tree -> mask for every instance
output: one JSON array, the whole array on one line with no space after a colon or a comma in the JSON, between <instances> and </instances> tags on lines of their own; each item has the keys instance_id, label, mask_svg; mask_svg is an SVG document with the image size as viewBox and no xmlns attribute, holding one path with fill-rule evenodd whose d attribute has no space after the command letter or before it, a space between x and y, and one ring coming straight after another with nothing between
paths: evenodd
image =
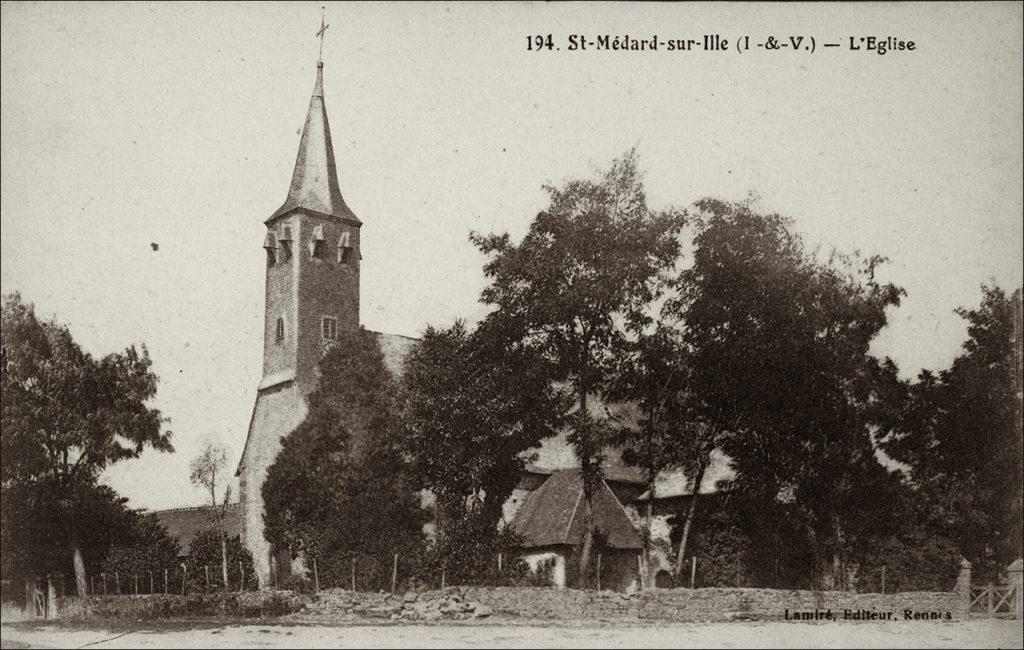
<instances>
[{"instance_id":1,"label":"tree","mask_svg":"<svg viewBox=\"0 0 1024 650\"><path fill-rule=\"evenodd\" d=\"M403 447L411 462L410 470L419 486L432 492L437 499L442 546L458 549L457 556L466 557L464 549L471 545L488 547L496 537L503 506L518 482L533 449L556 432L562 420L566 401L552 383L550 368L536 350L518 344L508 345L506 339L484 328L470 333L460 320L443 331L430 327L406 360L403 373Z\"/></svg>"},{"instance_id":2,"label":"tree","mask_svg":"<svg viewBox=\"0 0 1024 650\"><path fill-rule=\"evenodd\" d=\"M155 396L157 383L145 345L139 351L134 347L97 359L80 349L67 327L52 321L39 321L31 305L24 303L17 292L4 298L1 335L4 354L2 378L2 457L0 477L4 491L23 488L40 506L35 515L67 522L63 532L70 542L78 593L87 593L87 577L81 548L89 544L87 528L76 524L90 495L96 495L96 482L102 470L114 463L138 457L146 447L171 452L170 431L163 431L164 417L147 403Z\"/></svg>"},{"instance_id":3,"label":"tree","mask_svg":"<svg viewBox=\"0 0 1024 650\"><path fill-rule=\"evenodd\" d=\"M647 316L645 312L656 296L660 277L673 265L680 249L676 236L682 226L682 216L674 211L656 212L648 208L633 151L615 161L600 181L574 180L559 188L545 186L551 205L535 217L525 238L516 246L507 234L484 236L474 233L470 238L489 259L483 269L490 283L482 292L481 300L497 308L488 318L499 330L542 351L573 390L577 406L570 423L569 440L573 445L583 473L585 530L580 559L581 583L587 584L594 529L593 497L601 482L607 426L591 413L588 399L605 389L628 327L637 327Z\"/></svg>"},{"instance_id":4,"label":"tree","mask_svg":"<svg viewBox=\"0 0 1024 650\"><path fill-rule=\"evenodd\" d=\"M117 571L124 577L132 576L147 577L150 572L154 575L162 575L163 569L176 567L180 553L178 541L171 537L153 514L144 514L132 513L135 521L130 534L116 544L112 545L105 558L102 567L104 572L111 576Z\"/></svg>"},{"instance_id":5,"label":"tree","mask_svg":"<svg viewBox=\"0 0 1024 650\"><path fill-rule=\"evenodd\" d=\"M244 590L247 585L253 585L256 578L251 554L242 544L237 535L224 543L225 537L222 528L211 528L200 532L193 538L186 561L188 581L193 588L201 584L205 587L205 566L222 562L230 569L221 576L223 584L219 586L228 591L234 583L239 585L239 590ZM215 583L210 585L211 591L218 588Z\"/></svg>"},{"instance_id":6,"label":"tree","mask_svg":"<svg viewBox=\"0 0 1024 650\"><path fill-rule=\"evenodd\" d=\"M352 332L341 332L337 343L321 358L319 386L308 397L309 410L303 422L282 440L282 448L270 469L263 487L265 535L270 543L310 558L339 562L357 555L384 556L420 543L424 518L417 495L400 450L396 386L385 365L375 334L362 329Z\"/></svg>"},{"instance_id":7,"label":"tree","mask_svg":"<svg viewBox=\"0 0 1024 650\"><path fill-rule=\"evenodd\" d=\"M228 542L226 529L224 523L231 494L230 484L224 494L223 503L218 506L216 488L218 475L223 471L227 461L226 452L223 448L216 446L211 442L207 442L203 449L190 463L190 479L193 484L209 491L215 526L221 532L221 566L223 583L226 589L229 585L228 574Z\"/></svg>"},{"instance_id":8,"label":"tree","mask_svg":"<svg viewBox=\"0 0 1024 650\"><path fill-rule=\"evenodd\" d=\"M222 472L227 462L226 450L215 445L211 442L207 442L201 451L190 463L190 480L193 484L206 490L210 496L211 505L217 505L217 494L216 489L218 477Z\"/></svg>"},{"instance_id":9,"label":"tree","mask_svg":"<svg viewBox=\"0 0 1024 650\"><path fill-rule=\"evenodd\" d=\"M906 387L902 399L905 406L881 440L887 453L910 466L912 482L919 497L930 505L932 532L953 539L963 553L976 567L976 574L995 578L998 571L1021 555L1022 488L1021 405L1021 289L1010 296L999 286L983 286L981 304L973 309L960 308L956 312L968 322L968 338L950 368L938 372L923 370L915 383Z\"/></svg>"},{"instance_id":10,"label":"tree","mask_svg":"<svg viewBox=\"0 0 1024 650\"><path fill-rule=\"evenodd\" d=\"M64 507L62 495L39 489L38 485L17 483L3 487L0 511L0 556L4 579L43 575L52 572L74 575L75 543L87 575L102 570L104 561L113 546L135 544L138 515L127 507L127 499L118 495L108 486L97 484L81 484L74 496L75 509L69 511ZM76 530L75 541L68 537L67 530Z\"/></svg>"},{"instance_id":11,"label":"tree","mask_svg":"<svg viewBox=\"0 0 1024 650\"><path fill-rule=\"evenodd\" d=\"M695 204L694 264L679 275L679 296L666 307L684 324L684 339L689 349L690 385L704 420L714 426L737 474L736 487L757 495L766 504L790 497L800 508L822 586L830 587L842 580L842 564L853 549L847 526L863 513L865 477L879 469L871 433L886 416L879 404L897 381L895 365L889 359L879 360L869 354L870 343L886 324L886 308L898 306L904 290L875 280L875 271L885 258L835 255L825 262L805 252L801 238L792 232L790 220L778 215L759 215L747 205L705 199Z\"/></svg>"}]
</instances>

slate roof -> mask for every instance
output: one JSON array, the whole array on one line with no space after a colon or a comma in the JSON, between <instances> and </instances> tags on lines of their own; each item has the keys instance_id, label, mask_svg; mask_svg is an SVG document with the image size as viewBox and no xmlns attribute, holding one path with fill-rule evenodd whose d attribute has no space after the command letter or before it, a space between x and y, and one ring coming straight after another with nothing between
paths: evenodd
<instances>
[{"instance_id":1,"label":"slate roof","mask_svg":"<svg viewBox=\"0 0 1024 650\"><path fill-rule=\"evenodd\" d=\"M561 431L556 435L543 441L532 463L527 464L526 471L535 474L549 475L560 469L579 466L572 446L567 439L567 431ZM621 458L621 449L609 446L605 449L606 457L603 467L605 481L615 484L631 484L637 486L646 486L646 472L641 468L627 465ZM693 477L688 476L684 470L674 469L659 473L655 485L655 499L675 498L693 495ZM719 491L719 483L733 480L735 476L729 457L716 449L702 481L701 494L712 494ZM605 404L595 397L591 402L591 411L597 416L606 417L622 425L639 426L640 414L635 403ZM646 489L637 500L646 500L648 496Z\"/></svg>"},{"instance_id":2,"label":"slate roof","mask_svg":"<svg viewBox=\"0 0 1024 650\"><path fill-rule=\"evenodd\" d=\"M514 531L522 537L525 548L564 545L578 545L585 531L584 520L583 487L581 473L578 469L566 469L553 472L542 485L528 495L513 519L511 525ZM601 488L594 496L593 504L596 527L608 535L608 546L621 549L641 549L641 540L620 503L605 483L601 482Z\"/></svg>"},{"instance_id":3,"label":"slate roof","mask_svg":"<svg viewBox=\"0 0 1024 650\"><path fill-rule=\"evenodd\" d=\"M286 200L267 221L268 223L285 214L296 210L307 211L334 218L359 223L358 219L345 203L340 191L333 148L323 95L322 80L322 63L318 63L316 80L300 142L292 180Z\"/></svg>"},{"instance_id":4,"label":"slate roof","mask_svg":"<svg viewBox=\"0 0 1024 650\"><path fill-rule=\"evenodd\" d=\"M170 535L178 540L183 555L188 554L193 541L199 533L214 527L214 506L201 506L152 511L146 514L154 514ZM229 538L240 536L242 529L242 514L241 503L228 504L224 523Z\"/></svg>"}]
</instances>

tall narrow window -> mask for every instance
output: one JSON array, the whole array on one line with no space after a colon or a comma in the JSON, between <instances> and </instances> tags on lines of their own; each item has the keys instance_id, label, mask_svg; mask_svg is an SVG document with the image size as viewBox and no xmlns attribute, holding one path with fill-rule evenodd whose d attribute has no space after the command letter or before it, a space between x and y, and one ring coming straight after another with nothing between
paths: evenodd
<instances>
[{"instance_id":1,"label":"tall narrow window","mask_svg":"<svg viewBox=\"0 0 1024 650\"><path fill-rule=\"evenodd\" d=\"M278 318L276 322L275 336L275 340L279 342L284 340L284 322L283 318Z\"/></svg>"},{"instance_id":2,"label":"tall narrow window","mask_svg":"<svg viewBox=\"0 0 1024 650\"><path fill-rule=\"evenodd\" d=\"M350 263L353 249L351 245L349 232L344 232L339 240L337 252L337 262L348 265Z\"/></svg>"},{"instance_id":3,"label":"tall narrow window","mask_svg":"<svg viewBox=\"0 0 1024 650\"><path fill-rule=\"evenodd\" d=\"M322 224L318 224L314 228L309 244L309 248L311 256L316 259L324 259L325 238Z\"/></svg>"},{"instance_id":4,"label":"tall narrow window","mask_svg":"<svg viewBox=\"0 0 1024 650\"><path fill-rule=\"evenodd\" d=\"M326 340L337 340L337 319L329 316L324 316L322 319L322 338Z\"/></svg>"}]
</instances>

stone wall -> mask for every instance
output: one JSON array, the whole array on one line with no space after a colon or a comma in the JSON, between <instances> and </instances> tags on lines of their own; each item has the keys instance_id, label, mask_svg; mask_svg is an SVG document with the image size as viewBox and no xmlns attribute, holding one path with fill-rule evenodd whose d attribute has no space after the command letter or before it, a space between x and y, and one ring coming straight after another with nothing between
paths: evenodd
<instances>
[{"instance_id":1,"label":"stone wall","mask_svg":"<svg viewBox=\"0 0 1024 650\"><path fill-rule=\"evenodd\" d=\"M547 588L481 587L450 587L444 590L399 594L353 592L340 589L325 590L316 594L302 595L282 591L178 596L116 596L60 599L61 618L177 618L293 615L299 620L313 622L357 622L368 619L403 621L435 621L477 619L489 617L624 622L698 622L744 620L831 619L838 620L882 620L957 619L963 617L959 599L956 593L920 592L893 594L866 594L788 590L712 588L702 589L653 589L631 594Z\"/></svg>"},{"instance_id":2,"label":"stone wall","mask_svg":"<svg viewBox=\"0 0 1024 650\"><path fill-rule=\"evenodd\" d=\"M58 617L64 619L111 619L116 620L170 618L243 617L277 616L300 611L307 601L305 597L285 591L269 592L268 591L225 593L221 594L155 595L63 597L57 599Z\"/></svg>"},{"instance_id":3,"label":"stone wall","mask_svg":"<svg viewBox=\"0 0 1024 650\"><path fill-rule=\"evenodd\" d=\"M798 612L825 615L830 609L834 618L843 619L848 609L851 617L856 612L877 612L876 618L880 618L905 619L905 610L926 616L935 611L939 617L961 618L961 602L957 594L950 592L920 592L889 594L729 588L683 589L650 589L633 594L536 588L489 588L467 587L455 591L465 602L486 604L495 614L535 618L640 621L644 620L684 622L755 619L764 620L784 620Z\"/></svg>"}]
</instances>

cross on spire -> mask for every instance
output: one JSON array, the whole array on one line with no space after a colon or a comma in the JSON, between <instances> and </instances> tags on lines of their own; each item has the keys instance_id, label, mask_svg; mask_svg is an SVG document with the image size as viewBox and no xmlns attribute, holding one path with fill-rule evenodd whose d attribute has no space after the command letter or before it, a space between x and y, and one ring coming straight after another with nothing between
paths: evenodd
<instances>
[{"instance_id":1,"label":"cross on spire","mask_svg":"<svg viewBox=\"0 0 1024 650\"><path fill-rule=\"evenodd\" d=\"M325 10L325 7L322 7L322 13L321 26L319 30L316 34L320 41L319 48L318 65L322 65L322 55L324 35L326 30L329 26L329 24L325 24L324 20L325 18L324 14Z\"/></svg>"}]
</instances>

